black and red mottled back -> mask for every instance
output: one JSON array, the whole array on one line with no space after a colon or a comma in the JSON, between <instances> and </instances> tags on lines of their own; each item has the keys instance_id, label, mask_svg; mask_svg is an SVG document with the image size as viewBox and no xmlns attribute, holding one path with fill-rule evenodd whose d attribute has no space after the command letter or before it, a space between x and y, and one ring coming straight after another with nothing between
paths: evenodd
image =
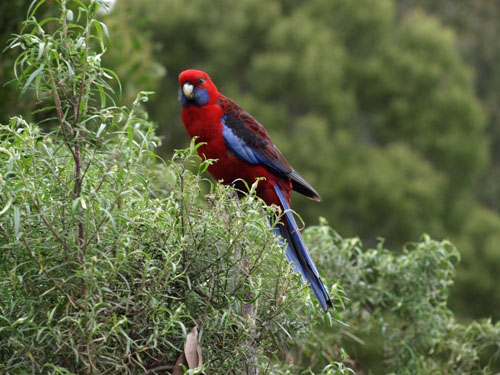
<instances>
[{"instance_id":1,"label":"black and red mottled back","mask_svg":"<svg viewBox=\"0 0 500 375\"><path fill-rule=\"evenodd\" d=\"M221 95L215 102L222 108L224 116L224 125L231 129L232 133L246 146L250 147L258 158L259 162L274 172L291 179L293 191L294 190L312 199L320 201L320 197L313 187L304 180L291 166L280 151L271 140L266 129L254 118L240 107L240 106L230 99Z\"/></svg>"},{"instance_id":2,"label":"black and red mottled back","mask_svg":"<svg viewBox=\"0 0 500 375\"><path fill-rule=\"evenodd\" d=\"M270 138L266 129L250 115L246 112L238 105L229 98L223 96L215 102L222 107L225 118L225 125L231 128L236 136L243 140L247 144L254 148L264 155L271 161L279 166L280 171L287 173L292 170L292 168L277 147L273 143Z\"/></svg>"}]
</instances>

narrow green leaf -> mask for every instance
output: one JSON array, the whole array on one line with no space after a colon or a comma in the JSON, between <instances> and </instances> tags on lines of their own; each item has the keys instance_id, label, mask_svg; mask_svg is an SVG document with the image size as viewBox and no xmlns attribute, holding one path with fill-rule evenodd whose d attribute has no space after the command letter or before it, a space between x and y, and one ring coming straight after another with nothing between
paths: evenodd
<instances>
[{"instance_id":1,"label":"narrow green leaf","mask_svg":"<svg viewBox=\"0 0 500 375\"><path fill-rule=\"evenodd\" d=\"M105 129L106 125L105 123L102 123L99 128L96 134L96 136L98 139L100 135L104 129Z\"/></svg>"},{"instance_id":2,"label":"narrow green leaf","mask_svg":"<svg viewBox=\"0 0 500 375\"><path fill-rule=\"evenodd\" d=\"M100 96L101 104L101 108L107 107L106 106L106 96L103 87L101 85L97 85L98 91Z\"/></svg>"},{"instance_id":3,"label":"narrow green leaf","mask_svg":"<svg viewBox=\"0 0 500 375\"><path fill-rule=\"evenodd\" d=\"M42 142L42 146L51 160L54 158L53 154L51 150L46 144Z\"/></svg>"},{"instance_id":4,"label":"narrow green leaf","mask_svg":"<svg viewBox=\"0 0 500 375\"><path fill-rule=\"evenodd\" d=\"M129 148L132 148L133 142L133 129L131 125L130 125L127 127L128 143Z\"/></svg>"},{"instance_id":5,"label":"narrow green leaf","mask_svg":"<svg viewBox=\"0 0 500 375\"><path fill-rule=\"evenodd\" d=\"M18 206L13 206L13 211L14 217L13 215L14 223L14 231L16 236L16 238L19 233L20 229L20 211Z\"/></svg>"},{"instance_id":6,"label":"narrow green leaf","mask_svg":"<svg viewBox=\"0 0 500 375\"><path fill-rule=\"evenodd\" d=\"M15 326L19 324L21 324L25 322L28 318L29 317L22 317L20 318L19 318L11 325Z\"/></svg>"},{"instance_id":7,"label":"narrow green leaf","mask_svg":"<svg viewBox=\"0 0 500 375\"><path fill-rule=\"evenodd\" d=\"M55 312L58 306L57 305L49 312L48 317L47 324L50 324L53 319Z\"/></svg>"},{"instance_id":8,"label":"narrow green leaf","mask_svg":"<svg viewBox=\"0 0 500 375\"><path fill-rule=\"evenodd\" d=\"M64 61L68 68L68 74L70 81L73 81L74 77L74 72L72 68L70 63L66 60L64 60Z\"/></svg>"},{"instance_id":9,"label":"narrow green leaf","mask_svg":"<svg viewBox=\"0 0 500 375\"><path fill-rule=\"evenodd\" d=\"M35 88L37 99L39 99L40 87L41 80L42 76L42 74L38 74L36 77L35 82Z\"/></svg>"},{"instance_id":10,"label":"narrow green leaf","mask_svg":"<svg viewBox=\"0 0 500 375\"><path fill-rule=\"evenodd\" d=\"M74 200L73 199L72 208L72 214L75 215L77 211L77 207L81 199L81 197L79 197Z\"/></svg>"},{"instance_id":11,"label":"narrow green leaf","mask_svg":"<svg viewBox=\"0 0 500 375\"><path fill-rule=\"evenodd\" d=\"M43 54L45 47L46 43L45 42L41 42L39 45L38 51L37 60L40 60Z\"/></svg>"},{"instance_id":12,"label":"narrow green leaf","mask_svg":"<svg viewBox=\"0 0 500 375\"><path fill-rule=\"evenodd\" d=\"M85 4L81 1L77 0L73 0L73 2L77 4L80 8L81 7L83 12L88 13L88 9L89 10Z\"/></svg>"},{"instance_id":13,"label":"narrow green leaf","mask_svg":"<svg viewBox=\"0 0 500 375\"><path fill-rule=\"evenodd\" d=\"M32 17L36 12L39 7L46 1L44 0L38 0L40 1L35 1L31 3L28 9L27 13L27 17L28 19Z\"/></svg>"},{"instance_id":14,"label":"narrow green leaf","mask_svg":"<svg viewBox=\"0 0 500 375\"><path fill-rule=\"evenodd\" d=\"M101 47L101 49L103 52L105 48L104 46L103 33L100 21L94 20L92 21L96 29L97 33L97 38Z\"/></svg>"},{"instance_id":15,"label":"narrow green leaf","mask_svg":"<svg viewBox=\"0 0 500 375\"><path fill-rule=\"evenodd\" d=\"M60 21L57 18L53 17L49 17L39 22L39 26L42 27L47 23L53 21L57 21L55 22Z\"/></svg>"},{"instance_id":16,"label":"narrow green leaf","mask_svg":"<svg viewBox=\"0 0 500 375\"><path fill-rule=\"evenodd\" d=\"M13 200L14 199L10 198L6 205L3 208L0 212L0 216L4 214L9 208L11 205L13 201Z\"/></svg>"},{"instance_id":17,"label":"narrow green leaf","mask_svg":"<svg viewBox=\"0 0 500 375\"><path fill-rule=\"evenodd\" d=\"M111 70L106 68L102 68L103 71L110 74L117 82L119 86L119 94L121 97L122 93L122 88L120 80L115 72Z\"/></svg>"},{"instance_id":18,"label":"narrow green leaf","mask_svg":"<svg viewBox=\"0 0 500 375\"><path fill-rule=\"evenodd\" d=\"M99 22L101 26L104 33L105 38L107 39L105 40L109 42L109 32L107 27L105 23L101 22Z\"/></svg>"},{"instance_id":19,"label":"narrow green leaf","mask_svg":"<svg viewBox=\"0 0 500 375\"><path fill-rule=\"evenodd\" d=\"M20 96L24 95L27 90L29 86L36 77L39 73L40 74L43 69L44 69L45 65L42 63L38 69L37 69L33 72L31 74L27 80L21 91L21 92Z\"/></svg>"},{"instance_id":20,"label":"narrow green leaf","mask_svg":"<svg viewBox=\"0 0 500 375\"><path fill-rule=\"evenodd\" d=\"M115 231L117 230L116 223L113 217L110 212L106 209L105 208L101 208L101 209L108 217Z\"/></svg>"},{"instance_id":21,"label":"narrow green leaf","mask_svg":"<svg viewBox=\"0 0 500 375\"><path fill-rule=\"evenodd\" d=\"M33 112L30 113L35 114L36 114L48 111L51 111L55 109L57 107L55 106L48 106L41 108L33 111Z\"/></svg>"}]
</instances>

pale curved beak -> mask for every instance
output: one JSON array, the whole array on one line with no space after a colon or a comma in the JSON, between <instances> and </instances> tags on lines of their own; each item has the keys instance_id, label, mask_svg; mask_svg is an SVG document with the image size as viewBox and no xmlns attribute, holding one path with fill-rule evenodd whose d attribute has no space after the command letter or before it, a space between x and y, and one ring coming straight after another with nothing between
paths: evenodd
<instances>
[{"instance_id":1,"label":"pale curved beak","mask_svg":"<svg viewBox=\"0 0 500 375\"><path fill-rule=\"evenodd\" d=\"M188 82L186 82L183 86L183 92L187 99L193 99L193 90L194 88L192 84Z\"/></svg>"}]
</instances>

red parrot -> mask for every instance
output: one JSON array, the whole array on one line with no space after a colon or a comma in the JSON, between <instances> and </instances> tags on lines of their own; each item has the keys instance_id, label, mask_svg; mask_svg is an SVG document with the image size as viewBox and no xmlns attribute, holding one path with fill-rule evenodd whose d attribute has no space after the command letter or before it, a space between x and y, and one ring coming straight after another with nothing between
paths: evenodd
<instances>
[{"instance_id":1,"label":"red parrot","mask_svg":"<svg viewBox=\"0 0 500 375\"><path fill-rule=\"evenodd\" d=\"M205 143L197 149L199 154L203 159L214 159L218 160L207 168L215 179L226 184L233 184L243 191L244 187L238 180L243 180L250 186L259 178L265 178L257 184L257 195L268 205L276 204L283 210L282 224L278 225L277 231L287 242L286 258L293 263L295 270L301 273L303 279L309 282L323 309L327 311L333 305L308 252L290 208L290 192L294 190L316 201L320 200L319 194L294 170L271 140L265 128L233 101L219 93L208 74L198 70L186 70L179 75L179 101L182 106L182 119L190 138L197 137L196 143Z\"/></svg>"}]
</instances>

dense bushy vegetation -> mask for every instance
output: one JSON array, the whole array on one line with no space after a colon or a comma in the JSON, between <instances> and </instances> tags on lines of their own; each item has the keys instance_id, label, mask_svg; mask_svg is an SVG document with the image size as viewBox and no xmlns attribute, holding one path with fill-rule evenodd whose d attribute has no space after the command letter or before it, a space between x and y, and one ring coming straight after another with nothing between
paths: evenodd
<instances>
[{"instance_id":1,"label":"dense bushy vegetation","mask_svg":"<svg viewBox=\"0 0 500 375\"><path fill-rule=\"evenodd\" d=\"M189 373L231 373L304 374L392 373L403 374L490 374L499 370L500 324L485 320L460 323L447 305L459 254L449 241L436 241L421 232L442 234L457 228L468 228L459 240L469 252L479 246L494 264L496 215L467 197L485 161L482 111L474 98L470 74L454 51L452 38L435 22L418 13L396 21L392 2L335 2L331 12L326 0L306 3L246 1L226 3L227 21L208 36L205 29L216 25L221 16L204 2L168 2L168 12L159 4L122 2L108 20L110 29L96 17L101 1L60 0L54 8L39 0L32 3L20 34L8 42L18 90L27 98L36 98L36 112L12 118L0 126L0 372L8 374L40 373L59 374L169 374L182 353L188 331L197 326L204 366ZM417 240L392 253L381 241L365 248L358 238L343 238L323 220L319 226L309 226L304 235L337 307L325 315L284 259L282 246L272 234L267 217L277 217L274 208L264 207L253 192L239 201L231 188L215 185L203 175L210 161L200 163L193 146L175 152L168 162L155 154L161 142L144 108L152 94L134 91L162 73L157 64L164 56L168 73L191 61L213 72L217 83L262 117L274 122L278 142L304 174L324 189L326 213L334 206L334 226L351 233L387 234L390 248L414 238ZM168 75L168 82L154 98L152 112L156 117L160 109L170 136L165 143L170 150L184 136L175 102L175 77ZM143 14L158 39L172 40L157 59L149 59L156 45L123 20ZM100 63L102 59L117 67L129 105L117 104L118 77ZM118 41L107 60L108 34ZM491 291L491 278L486 280L481 293ZM15 14L24 6L19 2L9 11ZM318 214L305 209L309 221ZM436 138L433 127L438 127L443 138ZM481 268L481 258L469 261ZM121 7L130 6L129 13L120 13ZM230 49L232 55L215 54ZM241 34L246 42L232 38Z\"/></svg>"},{"instance_id":2,"label":"dense bushy vegetation","mask_svg":"<svg viewBox=\"0 0 500 375\"><path fill-rule=\"evenodd\" d=\"M228 371L240 365L258 343L258 352L272 355L287 344L290 338L312 323L304 318L315 315L312 305L304 302L304 291L297 278L289 272L278 242L273 236L259 201L253 197L238 202L230 189L219 187L203 200L199 193L200 176L187 170L194 147L178 153L167 167L152 154L157 140L151 124L141 114L139 104L148 97L141 92L131 108L113 106L107 81L113 74L99 64L104 51L105 25L93 19L98 3L87 5L62 1L60 19L37 22L34 6L21 34L10 45L23 49L16 67L21 90L34 89L40 98L47 98L48 106L39 110L57 115L46 119L54 129L47 133L17 117L2 127L1 161L2 195L1 237L0 352L2 373L24 373L28 371L47 373L142 373L175 363L188 330L197 325L202 337L207 371ZM247 303L254 307L252 320L240 312ZM94 38L97 42L97 52L90 48ZM200 165L199 173L206 169L206 162Z\"/></svg>"},{"instance_id":3,"label":"dense bushy vegetation","mask_svg":"<svg viewBox=\"0 0 500 375\"><path fill-rule=\"evenodd\" d=\"M347 299L339 318L348 326L337 325L333 330L326 327L313 331L321 338L319 342L335 343L340 347L346 348L357 359L356 364L370 363L371 367L362 370L388 374L461 374L488 373L488 369L498 367L498 351L500 347L500 324L493 325L490 320L483 320L464 325L458 322L448 307L449 288L453 284L454 267L459 260L459 254L449 241L436 241L424 236L417 242L406 245L399 256L386 249L383 243L372 249L364 249L359 239L343 239L328 226L324 224L307 230L305 238L316 253L323 272L329 280L339 280ZM313 361L321 351L327 360L335 358L334 351L328 351L315 339L310 341L313 345L305 351L306 362Z\"/></svg>"},{"instance_id":4,"label":"dense bushy vegetation","mask_svg":"<svg viewBox=\"0 0 500 375\"><path fill-rule=\"evenodd\" d=\"M178 72L193 67L208 71L221 91L238 102L267 127L275 141L294 167L320 192L323 202L318 206L299 196L293 198L294 208L302 214L307 224L316 224L318 216L324 216L344 236L361 236L365 243L375 246L377 236L385 237L388 245L398 248L408 241L416 241L424 232L436 238L450 238L460 249L462 260L453 294L453 306L462 316L499 318L500 298L496 268L500 267L498 197L498 156L493 145L498 143L497 67L499 48L493 40L498 30L499 9L494 0L471 3L464 1L427 1L385 0L381 1L315 0L306 2L282 0L190 1L119 0L107 19L113 22L110 32L117 40L133 40L125 45L130 58L124 63L119 49L110 52L108 62L129 75L126 86L134 89L138 82L149 81L158 93L147 106L150 116L160 124L158 132L164 138L162 153L169 155L172 149L187 145L175 95ZM426 14L425 9L440 18Z\"/></svg>"}]
</instances>

